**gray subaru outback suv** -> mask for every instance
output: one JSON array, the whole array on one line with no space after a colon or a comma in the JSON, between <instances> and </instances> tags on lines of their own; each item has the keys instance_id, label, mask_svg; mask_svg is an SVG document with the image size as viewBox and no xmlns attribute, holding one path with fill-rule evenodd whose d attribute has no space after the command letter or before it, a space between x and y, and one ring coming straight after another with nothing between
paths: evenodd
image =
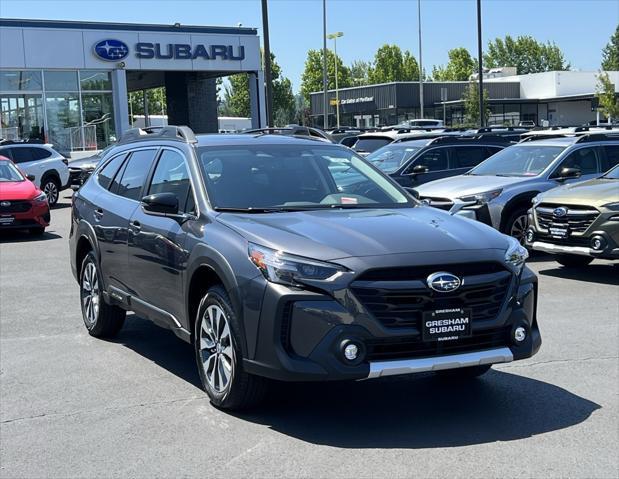
<instances>
[{"instance_id":1,"label":"gray subaru outback suv","mask_svg":"<svg viewBox=\"0 0 619 479\"><path fill-rule=\"evenodd\" d=\"M532 200L537 194L562 185L597 177L617 164L619 144L619 133L596 133L565 137L538 139L531 138L498 152L465 174L438 180L421 185L416 189L421 199L426 201L432 206L449 211L453 214L478 220L516 238L523 244L528 225L528 212Z\"/></svg>"}]
</instances>

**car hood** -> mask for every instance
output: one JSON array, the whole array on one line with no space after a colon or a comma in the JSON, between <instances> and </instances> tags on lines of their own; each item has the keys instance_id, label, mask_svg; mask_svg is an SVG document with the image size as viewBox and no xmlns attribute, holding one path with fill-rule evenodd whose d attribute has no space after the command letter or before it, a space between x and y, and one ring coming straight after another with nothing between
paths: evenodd
<instances>
[{"instance_id":1,"label":"car hood","mask_svg":"<svg viewBox=\"0 0 619 479\"><path fill-rule=\"evenodd\" d=\"M25 200L34 198L39 193L39 189L29 180L13 182L0 182L0 200Z\"/></svg>"},{"instance_id":2,"label":"car hood","mask_svg":"<svg viewBox=\"0 0 619 479\"><path fill-rule=\"evenodd\" d=\"M82 168L80 169L96 166L101 159L99 155L94 155L92 156L76 160L69 162L69 167L72 168Z\"/></svg>"},{"instance_id":3,"label":"car hood","mask_svg":"<svg viewBox=\"0 0 619 479\"><path fill-rule=\"evenodd\" d=\"M470 175L460 175L458 176L450 177L437 180L421 185L415 188L422 197L442 197L451 199L494 190L525 181L535 177L513 177Z\"/></svg>"},{"instance_id":4,"label":"car hood","mask_svg":"<svg viewBox=\"0 0 619 479\"><path fill-rule=\"evenodd\" d=\"M556 188L545 193L541 197L541 201L554 203L577 204L581 204L593 206L601 206L608 203L619 202L619 180L596 179L570 184Z\"/></svg>"},{"instance_id":5,"label":"car hood","mask_svg":"<svg viewBox=\"0 0 619 479\"><path fill-rule=\"evenodd\" d=\"M508 238L482 223L450 215L440 210L425 207L395 209L325 210L301 212L258 214L243 214L223 213L218 216L218 221L236 231L249 241L293 254L324 260L331 260L352 257L428 252L483 249L507 249Z\"/></svg>"}]
</instances>

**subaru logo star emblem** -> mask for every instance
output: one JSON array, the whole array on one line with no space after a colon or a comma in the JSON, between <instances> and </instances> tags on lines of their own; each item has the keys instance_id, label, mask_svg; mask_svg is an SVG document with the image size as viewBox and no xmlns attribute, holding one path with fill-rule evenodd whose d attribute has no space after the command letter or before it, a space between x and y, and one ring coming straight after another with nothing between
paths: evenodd
<instances>
[{"instance_id":1,"label":"subaru logo star emblem","mask_svg":"<svg viewBox=\"0 0 619 479\"><path fill-rule=\"evenodd\" d=\"M462 282L460 278L450 273L446 272L439 272L429 275L426 281L428 286L435 291L444 293L453 291L457 289L461 286Z\"/></svg>"},{"instance_id":2,"label":"subaru logo star emblem","mask_svg":"<svg viewBox=\"0 0 619 479\"><path fill-rule=\"evenodd\" d=\"M8 201L2 201L1 203L0 201L0 206L7 207L11 205L12 204Z\"/></svg>"},{"instance_id":3,"label":"subaru logo star emblem","mask_svg":"<svg viewBox=\"0 0 619 479\"><path fill-rule=\"evenodd\" d=\"M559 207L553 210L553 215L558 218L566 216L568 212L567 208L563 207Z\"/></svg>"},{"instance_id":4,"label":"subaru logo star emblem","mask_svg":"<svg viewBox=\"0 0 619 479\"><path fill-rule=\"evenodd\" d=\"M96 56L105 61L119 61L127 57L129 53L129 48L124 42L112 39L107 39L98 42L94 46L94 52Z\"/></svg>"}]
</instances>

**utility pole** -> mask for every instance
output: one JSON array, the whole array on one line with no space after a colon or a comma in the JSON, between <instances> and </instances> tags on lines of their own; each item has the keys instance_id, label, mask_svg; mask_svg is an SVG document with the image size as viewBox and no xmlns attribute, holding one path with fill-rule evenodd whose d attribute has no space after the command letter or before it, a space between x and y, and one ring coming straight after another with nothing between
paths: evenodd
<instances>
[{"instance_id":1,"label":"utility pole","mask_svg":"<svg viewBox=\"0 0 619 479\"><path fill-rule=\"evenodd\" d=\"M338 68L337 45L337 38L342 37L344 32L338 32L328 35L328 39L333 39L334 43L335 68L335 84L336 106L336 123L338 129L340 126L340 115L338 81Z\"/></svg>"},{"instance_id":2,"label":"utility pole","mask_svg":"<svg viewBox=\"0 0 619 479\"><path fill-rule=\"evenodd\" d=\"M419 26L418 30L419 40L419 86L420 108L420 118L424 118L424 105L423 82L423 74L422 51L422 39L421 16L421 0L418 0L418 20Z\"/></svg>"},{"instance_id":3,"label":"utility pole","mask_svg":"<svg viewBox=\"0 0 619 479\"><path fill-rule=\"evenodd\" d=\"M271 62L270 53L269 30L268 19L268 9L267 0L262 0L263 43L265 75L266 97L267 127L273 127L273 108Z\"/></svg>"},{"instance_id":4,"label":"utility pole","mask_svg":"<svg viewBox=\"0 0 619 479\"><path fill-rule=\"evenodd\" d=\"M325 130L329 127L328 120L328 109L327 66L327 32L326 9L326 0L323 0L323 127Z\"/></svg>"},{"instance_id":5,"label":"utility pole","mask_svg":"<svg viewBox=\"0 0 619 479\"><path fill-rule=\"evenodd\" d=\"M482 29L481 4L481 0L477 0L477 18L478 40L478 54L479 72L478 76L479 84L479 120L480 128L484 128L485 124L484 100L483 77L482 50Z\"/></svg>"}]
</instances>

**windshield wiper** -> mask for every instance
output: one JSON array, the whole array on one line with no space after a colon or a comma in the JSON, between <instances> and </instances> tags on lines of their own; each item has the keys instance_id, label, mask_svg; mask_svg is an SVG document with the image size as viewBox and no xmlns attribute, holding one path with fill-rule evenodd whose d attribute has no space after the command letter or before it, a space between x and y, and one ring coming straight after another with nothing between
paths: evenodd
<instances>
[{"instance_id":1,"label":"windshield wiper","mask_svg":"<svg viewBox=\"0 0 619 479\"><path fill-rule=\"evenodd\" d=\"M280 208L276 207L272 208L263 208L249 207L245 208L223 207L214 207L214 210L220 212L243 213L255 213L253 214L268 213L284 212L295 211L299 211L299 208Z\"/></svg>"}]
</instances>

